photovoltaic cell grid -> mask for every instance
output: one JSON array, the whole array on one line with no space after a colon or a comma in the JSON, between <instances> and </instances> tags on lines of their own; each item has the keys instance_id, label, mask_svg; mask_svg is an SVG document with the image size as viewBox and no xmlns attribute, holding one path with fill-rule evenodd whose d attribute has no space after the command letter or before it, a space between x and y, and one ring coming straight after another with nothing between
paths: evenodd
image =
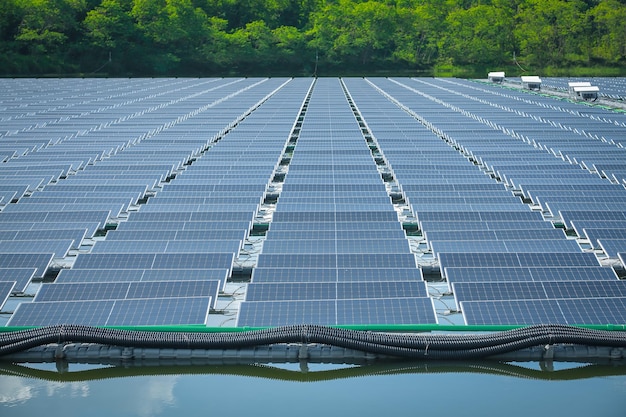
<instances>
[{"instance_id":1,"label":"photovoltaic cell grid","mask_svg":"<svg viewBox=\"0 0 626 417\"><path fill-rule=\"evenodd\" d=\"M376 299L318 300L294 301L247 302L242 303L238 317L238 325L253 327L279 326L296 324L343 325L356 324L413 324L417 323L432 324L436 323L432 301L428 298L380 298Z\"/></svg>"},{"instance_id":2,"label":"photovoltaic cell grid","mask_svg":"<svg viewBox=\"0 0 626 417\"><path fill-rule=\"evenodd\" d=\"M7 326L45 326L65 324L78 324L98 326L167 325L179 325L206 324L209 308L212 301L211 297L181 297L179 298L131 299L117 300L83 301L42 302L24 303L20 304L9 321Z\"/></svg>"},{"instance_id":3,"label":"photovoltaic cell grid","mask_svg":"<svg viewBox=\"0 0 626 417\"><path fill-rule=\"evenodd\" d=\"M383 298L406 297L428 297L424 281L396 281L362 282L354 281L352 282L322 282L300 283L289 282L281 283L252 283L247 286L246 301L268 301L291 300L314 300L337 299Z\"/></svg>"},{"instance_id":4,"label":"photovoltaic cell grid","mask_svg":"<svg viewBox=\"0 0 626 417\"><path fill-rule=\"evenodd\" d=\"M452 288L458 305L463 302L470 301L522 300L576 299L585 298L613 298L626 297L626 282L617 280L611 281L555 281L533 282L511 282L453 283Z\"/></svg>"},{"instance_id":5,"label":"photovoltaic cell grid","mask_svg":"<svg viewBox=\"0 0 626 417\"><path fill-rule=\"evenodd\" d=\"M222 284L218 281L201 280L193 281L179 281L129 282L70 283L44 284L35 296L33 302L61 301L113 300L124 299L167 298L211 296L215 301Z\"/></svg>"},{"instance_id":6,"label":"photovoltaic cell grid","mask_svg":"<svg viewBox=\"0 0 626 417\"><path fill-rule=\"evenodd\" d=\"M15 281L0 281L0 310L2 309L7 300L14 288L16 283Z\"/></svg>"},{"instance_id":7,"label":"photovoltaic cell grid","mask_svg":"<svg viewBox=\"0 0 626 417\"><path fill-rule=\"evenodd\" d=\"M542 239L526 241L509 241L503 241L492 234L493 239L488 239L485 233L479 239L463 239L463 230L487 230L486 221L476 214L474 207L476 201L461 194L460 189L448 184L445 178L452 177L443 175L439 170L440 184L424 188L425 180L419 179L419 188L411 189L413 178L410 173L404 174L397 169L394 169L414 209L422 230L435 253L441 252L442 257L440 261L443 275L450 271L451 277L467 278L467 266L481 266L473 269L473 279L479 281L487 275L484 270L499 270L500 275L505 275L507 279L533 280L531 271L543 271L534 278L564 275L563 267L553 268L548 265L567 265L570 260L575 264L598 264L596 258L580 259L569 258L564 252L581 253L580 248L572 241L565 241L564 237L556 244L548 242ZM486 114L481 108L482 104L474 103L453 92L447 93L437 89L444 81L439 80L410 83L410 80L398 80L411 86L405 89L388 81L371 80L410 109L413 103L421 103L418 113L439 128L464 151L483 163L490 161L489 152L508 152L502 150L502 143L508 139L503 134L493 143L488 142L488 137L496 134L492 131L487 132L476 124L478 135L472 135L473 121L463 120L465 116L451 112L444 108L434 109L434 103L408 90L418 84L417 89L433 96L453 99L454 106L462 103L464 110L475 111L481 116L490 119L497 109L491 107ZM535 168L536 176L532 172L533 168L526 161L532 160L537 153L533 148L522 146L517 146L515 158L511 158L509 163L498 170L498 175L505 181L511 178L510 185L514 187L555 187L568 188L582 196L582 190L586 191L591 184L598 189L605 186L608 191L609 185L583 171L572 173L571 167L560 162L564 168L559 172L553 161L549 161L551 170L547 172L545 166L538 164ZM393 152L394 141L402 143L398 150L397 161L401 161L400 152L404 155L410 155L410 142L395 139L403 136L400 130L391 136L384 129L378 130L373 120L393 117L383 113L380 101L369 97L376 97L371 90L359 95L364 83L356 80L346 80L350 90L387 157L393 167L396 162ZM562 215L567 226L568 217L574 217L567 212L563 215L562 211L587 210L618 210L618 205L608 207L609 202L600 205L593 195L588 199L595 202L582 204L564 199L560 201L552 200L551 206L556 207L557 215ZM410 157L415 166L424 165L432 165L428 157L418 151ZM428 199L434 197L448 204L448 208L436 206L437 210L428 210L433 204ZM432 230L444 230L449 231L448 237L434 233L430 239L427 234ZM512 252L515 257L500 257L492 252ZM555 259L547 259L544 253L532 254L539 251L544 252L555 252ZM524 167L516 171L506 166L523 163ZM454 252L473 252L468 256L458 258ZM539 155L539 160L546 161L554 156L553 155ZM429 105L438 114L432 114L424 110ZM527 224L521 230L529 229L531 219L527 219ZM453 124L456 119L462 128L456 129ZM501 217L500 221L511 215L510 210ZM602 271L601 276L608 274L609 270L597 268ZM499 265L515 265L515 268L503 268ZM372 102L371 113L367 113L369 102ZM525 256L519 257L520 252L531 252ZM476 185L483 180L476 175ZM607 252L619 252L619 246L614 250L607 250ZM615 272L609 271L612 278L616 278ZM402 125L394 120L393 127ZM540 116L545 117L546 112L542 109ZM545 177L551 177L549 181L543 182ZM580 277L580 273L574 274L570 270L570 274ZM448 195L452 197L448 200L442 200ZM586 280L594 275L581 277ZM467 211L461 210L465 203ZM493 205L498 210L505 208ZM469 89L463 89L463 93L468 93ZM522 268L522 266L533 266L533 268ZM488 252L485 256L479 252ZM433 194L438 189L440 194ZM419 201L424 197L425 203ZM424 175L424 170L418 174ZM471 226L464 224L472 222ZM473 284L466 284L471 288ZM506 121L513 118L507 117Z\"/></svg>"},{"instance_id":8,"label":"photovoltaic cell grid","mask_svg":"<svg viewBox=\"0 0 626 417\"><path fill-rule=\"evenodd\" d=\"M369 303L361 299L378 300L372 306L370 324L387 320L385 313L374 308L388 298L412 297L427 300L427 292L408 244L365 139L346 98L339 94L328 94L329 90L340 90L338 80L319 80L312 94L270 227L238 319L239 326L275 325L279 323L298 322L305 317L313 322L329 324L364 322L367 313L354 309L363 308ZM418 320L434 321L434 311L429 303L427 315ZM375 224L375 230L360 233L361 224ZM315 231L303 226L313 224Z\"/></svg>"},{"instance_id":9,"label":"photovoltaic cell grid","mask_svg":"<svg viewBox=\"0 0 626 417\"><path fill-rule=\"evenodd\" d=\"M238 203L231 195L230 201L217 195L211 202L203 201L204 207L194 207L194 212L211 207L211 212L222 211L227 213L190 213L179 217L189 221L202 220L222 221L229 219L246 219L247 223L239 223L238 227L243 232L230 245L224 242L225 235L212 232L222 242L212 241L203 242L184 238L167 241L163 243L153 242L149 249L143 240L135 242L129 241L116 244L112 242L97 242L93 254L82 254L74 269L63 276L79 281L89 276L90 279L109 279L132 275L134 279L148 280L179 279L176 283L165 286L163 282L149 283L151 288L166 288L159 294L163 296L172 295L179 296L185 284L179 277L206 279L215 268L219 268L218 273L223 283L232 264L233 253L238 252L242 240L249 229L250 221L264 191L264 187L275 163L270 162L269 168L264 171L264 178L257 190L256 202L247 208L248 212L232 215L232 205ZM138 194L128 199L134 202L166 177L172 174L174 169L178 169L199 149L205 146L211 138L211 128L204 122L186 129L185 134L176 133L177 127L170 127L169 132L160 134L143 143L139 140L130 147L126 146L125 152L105 161L98 161L99 156L89 160L100 162L80 172L74 177L52 187L47 187L40 197L45 194L51 196L39 199L37 207L47 207L51 210L65 208L65 202L60 198L66 198L73 208L88 204L106 206L114 199L94 200L92 196L98 193L116 193L120 194L137 190ZM214 132L225 127L262 97L270 92L284 81L280 79L269 81L249 94L241 94L235 106L231 105L226 109L220 109L215 118L222 120ZM274 145L276 151L274 159L277 160L297 112L297 106L289 105L294 116L285 121L282 135L277 134L278 139ZM210 175L211 180L208 184L228 197L228 193L245 188L238 184L231 184L226 176L215 185L214 176ZM246 87L263 80L256 79L244 82L235 88L225 88L214 98L220 98L239 91L245 91ZM11 213L3 219L12 221L26 219L22 212L30 207L35 208L35 204L26 204L19 213ZM180 114L175 111L155 116L154 121L160 124L169 117L176 119ZM200 177L190 182L185 180L183 174L179 183L184 185L205 184ZM46 216L34 211L28 220L46 221ZM241 158L242 153L238 151L232 155L237 158L230 163L234 165L245 163ZM190 207L184 202L178 201L174 210L179 212ZM86 274L93 270L89 267L106 269L107 274ZM97 252L107 252L113 255L119 254L124 256L99 257ZM166 257L155 257L151 263L150 257L154 255L149 252L162 252ZM298 82L300 90L306 91L306 86L310 81ZM270 144L266 141L258 144L265 152ZM204 105L211 102L206 95L198 103ZM162 204L158 211L167 212L170 206ZM267 124L268 117L260 115L263 125ZM221 163L227 159L222 155L215 155ZM167 219L172 220L176 217L168 212ZM211 256L192 256L200 252ZM148 252L147 257L137 255L141 252ZM181 267L190 268L203 268L194 270L180 269ZM271 113L281 109L269 107ZM136 162L139 158L145 158L140 165ZM133 273L129 274L126 267L133 268ZM249 146L251 156L257 154ZM149 284L143 283L131 287L145 286ZM96 293L96 297L105 297L106 295ZM125 202L122 209L127 208L129 203ZM141 229L146 229L147 223L143 223ZM202 134L193 136L194 130ZM184 111L188 111L189 106L183 106ZM177 251L182 255L172 257ZM195 166L202 166L197 159ZM117 215L121 209L117 209L113 215ZM54 283L46 287L56 288ZM198 85L201 95L203 86ZM251 183L248 175L245 182ZM73 166L87 166L82 163ZM115 185L120 183L133 185ZM85 196L77 195L81 191ZM181 227L190 227L188 223ZM186 232L198 230L192 228ZM232 254L223 254L226 250ZM219 229L213 225L212 230ZM189 90L187 85L183 90ZM206 84L205 80L199 84ZM221 203L220 207L214 203ZM29 250L34 251L32 245ZM201 238L206 238L207 233Z\"/></svg>"},{"instance_id":10,"label":"photovoltaic cell grid","mask_svg":"<svg viewBox=\"0 0 626 417\"><path fill-rule=\"evenodd\" d=\"M524 325L543 324L547 323L576 325L583 324L597 324L626 323L626 297L617 298L594 298L547 300L480 301L461 302L461 307L467 324L480 325L486 324L505 325Z\"/></svg>"},{"instance_id":11,"label":"photovoltaic cell grid","mask_svg":"<svg viewBox=\"0 0 626 417\"><path fill-rule=\"evenodd\" d=\"M562 220L569 229L578 222L601 221L607 224L613 221L615 209L606 205L612 203L596 196L598 192L624 192L623 186L611 185L599 178L586 178L586 171L573 173L570 166L593 167L607 176L619 175L621 152L618 146L623 135L620 116L607 112L602 118L588 117L587 110L573 104L561 102L555 107L547 98L512 92L492 94L493 86L480 86L461 80L417 79L344 79L346 86L373 133L405 196L415 211L424 232L440 230L509 230L516 221L520 230L550 226L541 216L525 217L523 204L511 204L511 194L503 185L486 176L457 151L431 133L427 125L441 130L449 141L475 160L494 170L504 181L526 193L535 190L544 194L538 201ZM28 131L31 138L21 137L9 161L12 170L24 167L41 178L7 191L9 199L22 198L25 194L45 185L44 190L33 193L49 196L40 202L54 208L63 202L57 199L64 193L84 193L83 197L66 194L74 208L89 209L100 202L91 199L94 193L133 192L140 196L184 163L211 140L210 135L226 126L284 80L245 80L201 79L197 80L159 80L159 87L167 86L172 101L162 110L152 111L154 103L150 94L139 93L139 110L133 113L142 117L142 123L126 123L121 119L128 115L126 106L112 97L100 97L103 107L86 112L80 106L84 98L65 97L64 102L76 107L76 115L71 124L47 117L44 111L36 110L36 122L31 116L21 117L30 111L16 107L7 111L5 122L13 128L12 132ZM303 129L290 169L294 175L283 184L284 196L294 192L295 199L285 199L284 211L277 211L275 230L307 231L312 221L321 229L338 231L344 228L346 223L363 221L373 225L384 219L391 224L399 224L395 212L384 210L383 198L388 198L375 173L375 166L367 148L360 153L348 142L352 140L364 142L359 126L354 132L348 126L355 118L346 104L338 82L318 83L315 89L330 97L321 106L311 105L306 112L308 127ZM262 139L243 153L240 140L259 131L258 125L250 124L246 129L245 120L233 132L232 141L222 140L206 154L215 158L199 158L185 170L169 183L152 200L152 207L161 206L162 213L132 213L127 221L121 223L120 230L146 230L146 226L155 221L175 230L180 227L193 230L193 225L239 220L246 224L242 229L248 231L257 200L232 200L232 206L227 206L227 193L254 193L261 198L285 142L286 137L268 130L267 134L280 139ZM271 258L270 264L281 263L284 268L260 267L253 275L253 280L299 278L311 283L315 274L336 284L342 279L353 280L360 275L375 282L382 275L375 266L376 259L354 268L363 258L344 258L341 270L336 260L331 273L309 267L292 268L287 261ZM9 212L0 213L0 230L13 230L11 224L38 230L71 221L64 212ZM533 277L577 275L563 267L550 267L555 263L543 254L531 254L533 258L515 269L532 269ZM196 123L187 111L226 96L238 97L215 111L209 109L211 122ZM293 111L285 123L290 128L310 82L305 80L293 96L281 98L281 112L288 108ZM114 276L132 276L142 280L148 275L163 277L172 271L151 265L145 269L116 269ZM426 126L418 123L371 87L375 84L410 109L415 109L426 122ZM108 207L104 218L92 211L85 212L76 210L71 213L74 218L97 219L101 228L116 209ZM124 85L115 88L143 90L157 87L146 80L124 80ZM185 120L144 142L142 135L151 129L158 129L168 120ZM622 250L615 238L596 238L601 247L615 255ZM477 118L472 119L430 100L426 96L436 97L446 103L452 103ZM215 198L215 202L186 200L172 201L177 197L208 193ZM332 217L322 211L310 211L311 217L301 215L302 208L329 209L330 195L336 198ZM392 252L384 270L397 277L412 274L403 274L391 264L400 259ZM523 107L525 114L559 122L548 124L504 110ZM334 174L330 185L325 177L312 174L329 168L320 166L320 162L333 166ZM263 120L275 110L278 102L272 98L261 107ZM230 176L217 175L208 166L236 167ZM257 159L250 157L250 163L259 164L253 172L242 169L247 164L238 156L257 154ZM580 200L552 197L563 190L579 193ZM107 117L109 109L118 112L106 120L84 118L95 111ZM505 129L494 129L478 122L478 117L501 124ZM580 261L558 252L553 255L562 259L556 263L560 265L568 259L576 264ZM94 276L92 267L76 270L82 276ZM283 238L267 236L276 242L267 246L283 247ZM70 172L77 174L56 184L49 183ZM237 206L241 212L215 212L223 202L225 211ZM301 194L316 195L326 200L298 199ZM357 212L367 205L378 210L362 215ZM467 268L463 262L460 267L448 261L448 271ZM330 112L332 117L329 124L328 102L335 110L343 106L345 111ZM130 260L114 257L107 260L123 265ZM364 243L358 250L374 251L377 247ZM63 271L58 277L79 277L72 271ZM308 262L299 254L294 254L294 263ZM144 167L130 168L139 157ZM478 211L484 213L490 210L495 214L487 216L472 214ZM350 196L357 196L352 201L356 210L349 211ZM362 195L377 195L368 203ZM358 161L349 168L345 160ZM107 91L111 88L92 90L85 84L88 91ZM93 235L93 219L87 227ZM482 193L490 194L481 201L478 197ZM311 245L303 244L306 250L315 250ZM272 156L263 152L273 146L272 150ZM374 168L369 174L362 166ZM404 271L419 270L414 265ZM77 135L77 125L84 133ZM195 243L181 243L182 248ZM23 165L28 159L33 166ZM621 201L617 194L612 201ZM75 147L80 139L81 149ZM361 235L357 240L369 239ZM427 95L416 94L415 89ZM259 257L271 256L267 252ZM496 265L503 261L494 259ZM122 210L129 206L123 203Z\"/></svg>"}]
</instances>

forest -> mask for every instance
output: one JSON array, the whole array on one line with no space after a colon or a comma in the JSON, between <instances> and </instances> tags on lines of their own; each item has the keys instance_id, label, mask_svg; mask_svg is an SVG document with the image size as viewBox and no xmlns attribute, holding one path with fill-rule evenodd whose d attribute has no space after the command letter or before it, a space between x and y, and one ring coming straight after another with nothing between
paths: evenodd
<instances>
[{"instance_id":1,"label":"forest","mask_svg":"<svg viewBox=\"0 0 626 417\"><path fill-rule=\"evenodd\" d=\"M285 76L389 75L400 74L474 76L488 70L507 70L507 74L533 72L545 75L626 75L626 0L238 0L0 0L0 76L24 77L31 76Z\"/></svg>"}]
</instances>

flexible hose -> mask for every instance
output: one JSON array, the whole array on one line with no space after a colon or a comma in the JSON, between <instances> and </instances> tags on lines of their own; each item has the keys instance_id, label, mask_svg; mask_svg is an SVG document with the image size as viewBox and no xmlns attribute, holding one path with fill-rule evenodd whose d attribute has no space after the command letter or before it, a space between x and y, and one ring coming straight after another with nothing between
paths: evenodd
<instances>
[{"instance_id":1,"label":"flexible hose","mask_svg":"<svg viewBox=\"0 0 626 417\"><path fill-rule=\"evenodd\" d=\"M117 330L77 325L61 325L0 334L0 357L50 343L94 343L106 345L128 347L181 349L232 349L286 343L314 343L340 347L374 354L415 359L478 359L511 352L530 347L555 344L569 344L626 348L626 333L584 329L561 325L540 325L502 332L474 335L426 334L396 334L349 330L313 325L299 325L237 333L158 332Z\"/></svg>"}]
</instances>

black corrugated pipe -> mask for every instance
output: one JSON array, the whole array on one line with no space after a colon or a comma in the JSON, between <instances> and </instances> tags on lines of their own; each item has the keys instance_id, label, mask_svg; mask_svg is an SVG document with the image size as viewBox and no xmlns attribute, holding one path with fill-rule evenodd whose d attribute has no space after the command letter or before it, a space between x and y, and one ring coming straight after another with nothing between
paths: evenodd
<instances>
[{"instance_id":1,"label":"black corrugated pipe","mask_svg":"<svg viewBox=\"0 0 626 417\"><path fill-rule=\"evenodd\" d=\"M539 325L508 331L476 335L420 334L395 334L341 329L314 325L299 325L236 333L155 332L118 330L76 325L62 325L0 334L0 357L50 343L93 343L115 346L181 349L230 349L286 343L315 343L351 349L374 354L416 359L480 359L511 352L530 347L557 344L572 344L588 346L626 347L626 332L612 332L600 330L593 330L561 325Z\"/></svg>"}]
</instances>

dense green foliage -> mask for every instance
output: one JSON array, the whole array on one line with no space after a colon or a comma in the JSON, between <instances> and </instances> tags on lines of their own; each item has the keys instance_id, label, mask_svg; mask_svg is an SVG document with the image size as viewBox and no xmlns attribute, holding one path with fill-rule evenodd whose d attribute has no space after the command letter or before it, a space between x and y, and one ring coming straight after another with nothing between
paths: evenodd
<instances>
[{"instance_id":1,"label":"dense green foliage","mask_svg":"<svg viewBox=\"0 0 626 417\"><path fill-rule=\"evenodd\" d=\"M435 68L512 69L578 68L599 66L626 73L626 0L234 0L0 0L0 75L101 75L116 76L175 75L316 75L367 74L406 71L431 71Z\"/></svg>"}]
</instances>

